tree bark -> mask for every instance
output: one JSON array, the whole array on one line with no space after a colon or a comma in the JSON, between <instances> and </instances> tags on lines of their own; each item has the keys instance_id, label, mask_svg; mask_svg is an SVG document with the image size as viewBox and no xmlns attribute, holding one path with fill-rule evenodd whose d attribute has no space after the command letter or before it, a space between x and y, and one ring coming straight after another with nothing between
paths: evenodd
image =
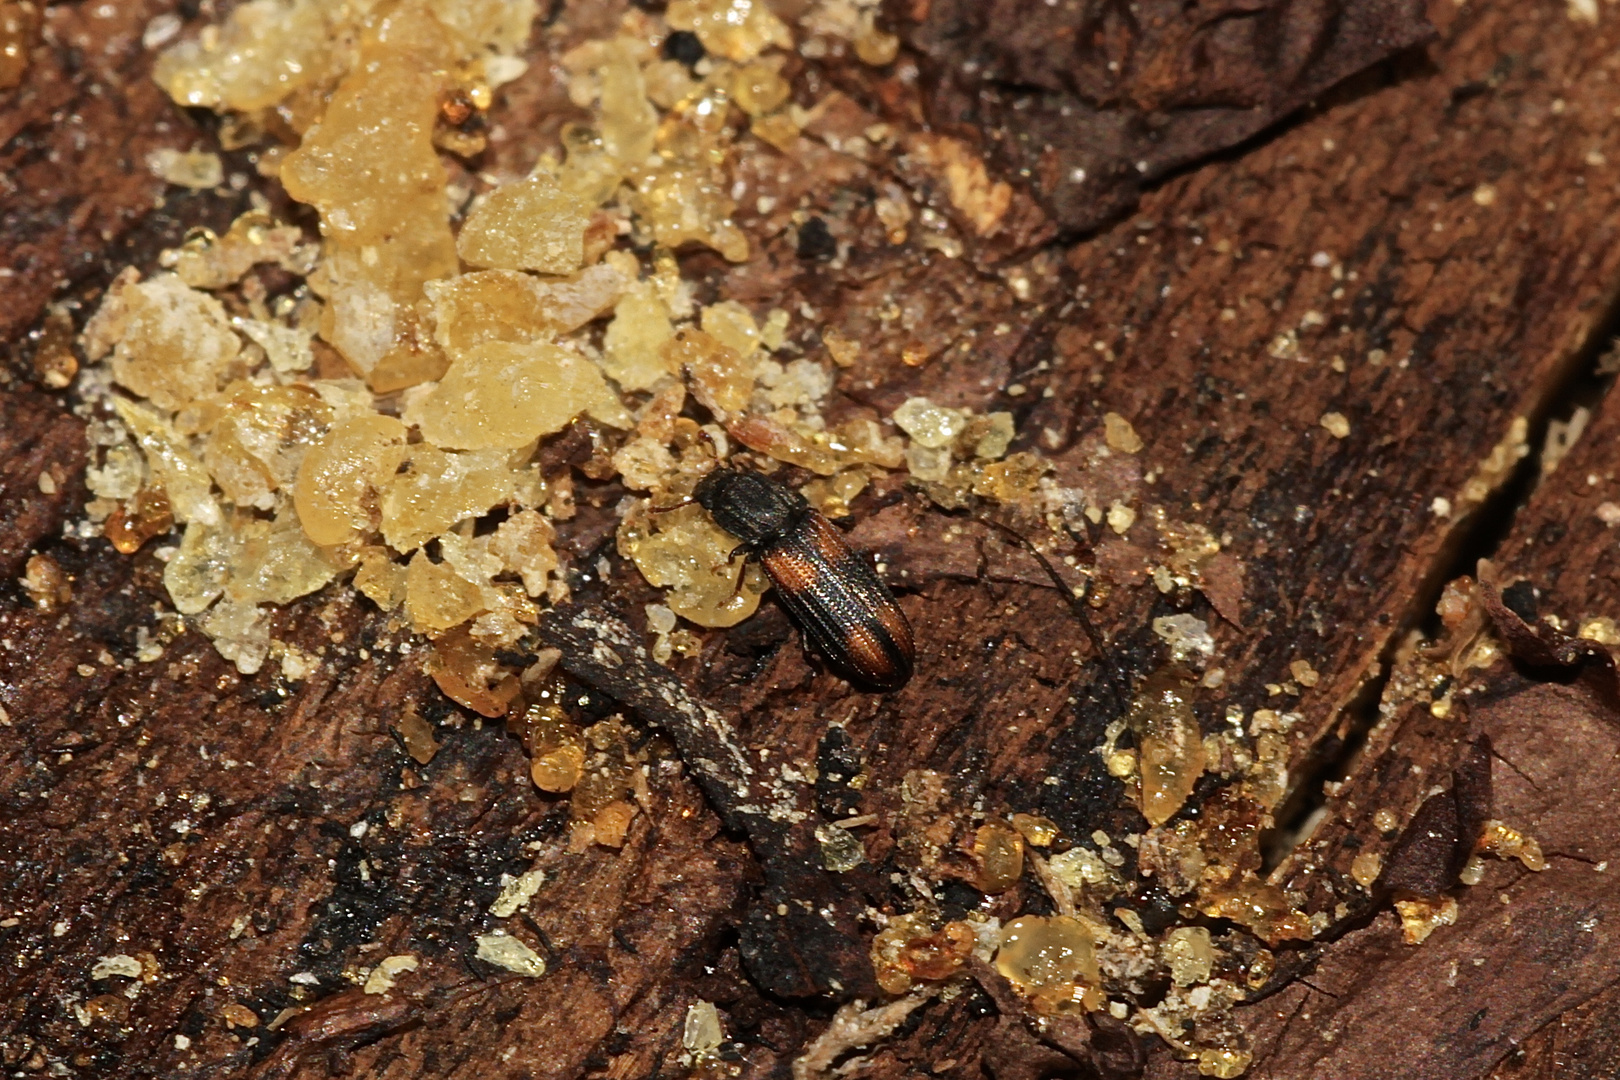
<instances>
[{"instance_id":1,"label":"tree bark","mask_svg":"<svg viewBox=\"0 0 1620 1080\"><path fill-rule=\"evenodd\" d=\"M1290 710L1288 828L1322 810L1274 875L1335 925L1287 957L1289 976L1237 1015L1256 1046L1251 1078L1598 1076L1615 1057L1620 918L1615 715L1567 673L1503 663L1456 677L1447 714L1430 659L1402 646L1450 581L1489 555L1500 588L1525 579L1567 628L1620 609L1613 530L1620 408L1592 365L1609 334L1620 269L1619 19L1495 0L1430 5L1437 40L1351 78L1241 147L1146 189L1132 215L1073 240L1013 172L1009 202L984 234L952 196L917 81L852 60L805 65L799 87L844 97L804 156L746 158L739 217L755 252L743 265L687 254L684 269L729 298L788 308L862 346L836 388L843 404L891 411L909 397L1016 413L1021 444L1050 458L1057 483L1137 512L1129 529L1100 525L1051 556L1096 569L1095 641L1041 564L976 512L947 512L895 479L857 501L851 540L878 553L917 634L917 676L896 696L862 695L818 667L774 606L732 631L705 632L703 652L627 683L590 657L657 596L612 549L614 489L585 494L562 540L580 578L574 607L548 615L540 633L599 715L622 711L669 736L626 846L569 854L567 805L534 789L518 741L439 696L404 634L350 593L319 593L278 612L274 635L321 657L308 677L241 676L196 632L180 633L151 664L132 657L165 600L153 544L131 559L80 531L85 440L70 397L36 386L29 362L50 303L82 322L122 265L150 266L196 224L222 229L246 204L240 191L179 196L146 173L145 152L214 138L151 85L142 29L172 3L53 6L27 81L0 104L6 302L0 325L11 354L0 402L0 1055L9 1073L89 1076L666 1076L682 1074L682 1023L694 1001L718 1004L742 1076L786 1076L841 1002L874 998L870 911L905 911L917 832L945 821L948 848L988 814L1041 813L1073 837L1142 832L1142 815L1095 751L1130 691L1165 661L1154 618L1190 613L1207 623L1224 681L1195 695L1200 725L1218 731L1228 708ZM1407 821L1483 735L1493 744L1494 816L1539 839L1552 865L1539 874L1496 860L1424 947L1401 945L1397 918L1350 870L1362 851L1391 851L1399 831L1374 827L1380 809ZM869 1051L868 1077L1017 1075L1065 1049L1003 1025L993 993L926 1001ZM546 144L561 99L538 34L533 77L496 104L489 167L524 169ZM546 883L512 929L548 961L542 979L510 978L474 957L503 877L538 868ZM892 186L915 192L970 237L959 257L889 236L872 203ZM1223 546L1198 589L1161 591L1150 570L1170 557L1157 522L1203 525ZM840 875L821 869L816 825L866 813L865 865ZM941 906L1011 918L1042 895L1029 875L996 898L943 889ZM1595 415L1569 454L1544 478L1537 460L1549 426L1579 403ZM359 972L404 952L422 961L393 995L364 995ZM820 263L798 257L795 212L828 222L841 256ZM41 604L17 582L35 553L62 572L72 593ZM614 24L618 5L564 4L556 39ZM428 763L412 759L395 731L414 712L443 744ZM801 780L842 760L846 740L866 780L844 791ZM1135 455L1108 450L1104 414L1126 417L1146 445ZM857 154L838 134L891 124L894 150ZM929 822L907 797L926 770L942 779ZM1197 1073L1155 1044L1148 1076ZM109 956L135 957L138 977L97 968ZM708 715L736 737L704 742ZM641 665L632 628L620 658Z\"/></svg>"}]
</instances>

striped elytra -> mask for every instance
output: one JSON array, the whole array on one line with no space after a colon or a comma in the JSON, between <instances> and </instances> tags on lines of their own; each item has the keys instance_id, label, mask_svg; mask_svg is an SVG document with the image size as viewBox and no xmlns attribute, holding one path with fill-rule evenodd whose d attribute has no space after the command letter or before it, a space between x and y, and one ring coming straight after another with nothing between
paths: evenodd
<instances>
[{"instance_id":1,"label":"striped elytra","mask_svg":"<svg viewBox=\"0 0 1620 1080\"><path fill-rule=\"evenodd\" d=\"M911 628L890 591L866 561L852 550L840 531L798 493L758 473L720 468L704 477L692 497L708 511L718 525L741 541L744 551L757 558L775 586L779 600L799 625L807 641L837 672L863 688L886 692L900 689L912 677L914 648Z\"/></svg>"}]
</instances>

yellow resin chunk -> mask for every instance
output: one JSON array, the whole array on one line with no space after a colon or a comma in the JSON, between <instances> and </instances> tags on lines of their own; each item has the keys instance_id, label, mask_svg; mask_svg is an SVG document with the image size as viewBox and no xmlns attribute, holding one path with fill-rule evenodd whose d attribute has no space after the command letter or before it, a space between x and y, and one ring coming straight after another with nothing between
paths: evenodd
<instances>
[{"instance_id":1,"label":"yellow resin chunk","mask_svg":"<svg viewBox=\"0 0 1620 1080\"><path fill-rule=\"evenodd\" d=\"M747 261L750 251L749 239L731 220L734 207L723 178L716 175L703 165L692 161L679 161L650 174L638 185L633 202L636 212L650 227L658 243L672 250L690 242L708 246L733 263Z\"/></svg>"},{"instance_id":2,"label":"yellow resin chunk","mask_svg":"<svg viewBox=\"0 0 1620 1080\"><path fill-rule=\"evenodd\" d=\"M503 450L486 450L461 453L447 452L425 443L412 446L405 461L406 471L393 479L381 498L381 530L386 543L395 550L406 554L466 518L475 517L513 497L517 476L508 466L508 453Z\"/></svg>"},{"instance_id":3,"label":"yellow resin chunk","mask_svg":"<svg viewBox=\"0 0 1620 1080\"><path fill-rule=\"evenodd\" d=\"M211 480L205 467L190 450L186 441L163 415L148 405L114 396L113 403L119 416L134 434L154 479L165 489L174 520L180 523L198 522L210 526L219 526L223 520L221 509L214 495Z\"/></svg>"},{"instance_id":4,"label":"yellow resin chunk","mask_svg":"<svg viewBox=\"0 0 1620 1080\"><path fill-rule=\"evenodd\" d=\"M316 547L305 534L296 515L289 510L282 511L273 521L252 520L235 528L237 551L232 563L227 595L232 601L254 604L263 602L283 604L319 589L333 579L346 562L339 554Z\"/></svg>"},{"instance_id":5,"label":"yellow resin chunk","mask_svg":"<svg viewBox=\"0 0 1620 1080\"><path fill-rule=\"evenodd\" d=\"M321 332L374 387L395 389L437 376L432 357L421 357L423 331L417 307L424 282L453 274L459 268L444 195L446 175L431 138L452 62L451 34L419 4L406 2L376 22L363 38L358 66L340 82L323 116L282 164L280 175L290 196L318 208L327 257L314 283L327 300Z\"/></svg>"},{"instance_id":6,"label":"yellow resin chunk","mask_svg":"<svg viewBox=\"0 0 1620 1080\"><path fill-rule=\"evenodd\" d=\"M665 344L662 350L664 362L675 371L688 370L692 383L692 391L699 401L721 418L741 412L747 405L753 390L757 364L751 357L746 358L705 331L687 330L680 333Z\"/></svg>"},{"instance_id":7,"label":"yellow resin chunk","mask_svg":"<svg viewBox=\"0 0 1620 1080\"><path fill-rule=\"evenodd\" d=\"M113 378L128 390L164 409L175 410L202 396L213 394L242 347L218 299L189 287L175 274L161 273L144 282L123 280L115 284L87 335L116 342L112 350ZM91 344L92 359L99 353Z\"/></svg>"},{"instance_id":8,"label":"yellow resin chunk","mask_svg":"<svg viewBox=\"0 0 1620 1080\"><path fill-rule=\"evenodd\" d=\"M1128 718L1138 742L1141 777L1141 808L1150 825L1162 825L1181 808L1205 768L1206 758L1201 732L1189 702L1179 686L1170 685L1169 680L1157 680L1133 705Z\"/></svg>"},{"instance_id":9,"label":"yellow resin chunk","mask_svg":"<svg viewBox=\"0 0 1620 1080\"><path fill-rule=\"evenodd\" d=\"M703 311L700 320L703 331L744 358L750 358L761 343L761 335L757 322L747 307L735 301L723 301L706 307Z\"/></svg>"},{"instance_id":10,"label":"yellow resin chunk","mask_svg":"<svg viewBox=\"0 0 1620 1080\"><path fill-rule=\"evenodd\" d=\"M183 614L190 615L202 612L223 592L234 553L234 544L230 533L225 527L193 522L187 526L178 549L163 569L165 586L176 609Z\"/></svg>"},{"instance_id":11,"label":"yellow resin chunk","mask_svg":"<svg viewBox=\"0 0 1620 1080\"><path fill-rule=\"evenodd\" d=\"M415 628L420 632L434 633L450 629L470 619L484 608L482 591L477 585L462 578L449 565L433 562L418 550L407 566L405 608Z\"/></svg>"},{"instance_id":12,"label":"yellow resin chunk","mask_svg":"<svg viewBox=\"0 0 1620 1080\"><path fill-rule=\"evenodd\" d=\"M529 342L548 340L554 335L571 332L611 310L618 304L628 282L616 268L600 263L568 278L541 279L519 271L503 270L479 271L444 280L425 283L425 291L433 306L436 341L454 358L481 344L494 341Z\"/></svg>"},{"instance_id":13,"label":"yellow resin chunk","mask_svg":"<svg viewBox=\"0 0 1620 1080\"><path fill-rule=\"evenodd\" d=\"M603 147L607 154L627 170L643 168L654 151L659 115L647 97L647 88L638 54L644 46L632 40L621 38L609 43L603 50L604 63L599 70L601 85L601 130Z\"/></svg>"},{"instance_id":14,"label":"yellow resin chunk","mask_svg":"<svg viewBox=\"0 0 1620 1080\"><path fill-rule=\"evenodd\" d=\"M304 531L314 543L325 546L349 542L369 534L375 528L377 491L388 485L406 454L406 427L399 420L375 414L355 416L336 425L304 458L295 481L294 501Z\"/></svg>"},{"instance_id":15,"label":"yellow resin chunk","mask_svg":"<svg viewBox=\"0 0 1620 1080\"><path fill-rule=\"evenodd\" d=\"M501 53L510 55L522 51L529 38L533 22L538 12L538 0L427 0L428 6L441 23L458 33L469 42L486 43Z\"/></svg>"},{"instance_id":16,"label":"yellow resin chunk","mask_svg":"<svg viewBox=\"0 0 1620 1080\"><path fill-rule=\"evenodd\" d=\"M791 50L794 42L790 30L769 8L764 0L670 0L666 17L671 28L694 32L709 53L735 61L749 61L770 46Z\"/></svg>"},{"instance_id":17,"label":"yellow resin chunk","mask_svg":"<svg viewBox=\"0 0 1620 1080\"><path fill-rule=\"evenodd\" d=\"M644 281L632 285L619 302L604 334L602 367L623 389L634 391L650 389L667 376L679 373L679 361L664 351L664 346L674 338L674 331L668 310L654 281Z\"/></svg>"},{"instance_id":18,"label":"yellow resin chunk","mask_svg":"<svg viewBox=\"0 0 1620 1080\"><path fill-rule=\"evenodd\" d=\"M302 87L321 77L337 60L327 15L329 5L320 0L252 0L235 8L219 29L198 38L182 41L161 54L154 67L153 78L177 103L187 106L248 112L274 106Z\"/></svg>"},{"instance_id":19,"label":"yellow resin chunk","mask_svg":"<svg viewBox=\"0 0 1620 1080\"><path fill-rule=\"evenodd\" d=\"M498 526L490 542L490 551L499 558L507 571L517 573L523 581L525 590L531 597L539 597L545 590L548 576L558 568L559 560L554 547L556 532L549 520L535 510L524 510L510 516Z\"/></svg>"},{"instance_id":20,"label":"yellow resin chunk","mask_svg":"<svg viewBox=\"0 0 1620 1080\"><path fill-rule=\"evenodd\" d=\"M439 385L406 413L408 419L416 423L425 439L440 447L460 449L518 448L544 435L560 431L580 413L619 404L596 365L576 353L555 345L492 342L475 347L455 361Z\"/></svg>"},{"instance_id":21,"label":"yellow resin chunk","mask_svg":"<svg viewBox=\"0 0 1620 1080\"><path fill-rule=\"evenodd\" d=\"M1091 932L1079 919L1061 916L1023 916L1006 924L995 960L996 969L1021 993L1030 998L1037 1011L1049 1014L1095 1009L1102 1002L1098 991L1099 973Z\"/></svg>"},{"instance_id":22,"label":"yellow resin chunk","mask_svg":"<svg viewBox=\"0 0 1620 1080\"><path fill-rule=\"evenodd\" d=\"M553 177L543 173L493 190L469 217L457 239L457 249L462 259L476 267L535 271L551 274L567 274L579 269L584 260L584 235L592 209L582 198L561 188Z\"/></svg>"},{"instance_id":23,"label":"yellow resin chunk","mask_svg":"<svg viewBox=\"0 0 1620 1080\"><path fill-rule=\"evenodd\" d=\"M302 457L331 424L334 410L305 385L267 386L241 380L231 383L222 394L198 403L178 414L177 425L184 432L203 436L203 460L217 485L232 503L268 510L274 506L269 494L293 482Z\"/></svg>"},{"instance_id":24,"label":"yellow resin chunk","mask_svg":"<svg viewBox=\"0 0 1620 1080\"><path fill-rule=\"evenodd\" d=\"M621 525L618 534L618 551L633 561L649 584L668 589L667 604L678 614L699 625L711 627L731 627L756 611L767 582L756 563L732 556L737 541L718 527L697 505L687 505L652 517L632 515Z\"/></svg>"},{"instance_id":25,"label":"yellow resin chunk","mask_svg":"<svg viewBox=\"0 0 1620 1080\"><path fill-rule=\"evenodd\" d=\"M385 549L374 547L365 550L361 555L353 580L354 587L385 611L395 610L405 600L407 572L405 568L394 562Z\"/></svg>"},{"instance_id":26,"label":"yellow resin chunk","mask_svg":"<svg viewBox=\"0 0 1620 1080\"><path fill-rule=\"evenodd\" d=\"M188 285L202 289L219 289L238 282L255 264L273 262L292 273L307 274L312 268L312 251L304 250L302 232L297 226L276 224L266 211L252 210L238 217L223 237L204 231L173 251L164 253L165 266L172 257L175 274Z\"/></svg>"}]
</instances>

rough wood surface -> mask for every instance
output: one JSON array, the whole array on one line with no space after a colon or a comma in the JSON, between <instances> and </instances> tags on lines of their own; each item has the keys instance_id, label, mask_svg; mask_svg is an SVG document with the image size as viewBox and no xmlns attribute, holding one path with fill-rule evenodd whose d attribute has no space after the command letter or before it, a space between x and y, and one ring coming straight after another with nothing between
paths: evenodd
<instances>
[{"instance_id":1,"label":"rough wood surface","mask_svg":"<svg viewBox=\"0 0 1620 1080\"><path fill-rule=\"evenodd\" d=\"M1142 512L1134 530L1091 539L1110 599L1094 616L1113 663L1139 678L1160 662L1152 618L1187 610L1211 622L1226 683L1196 702L1209 728L1228 706L1271 708L1296 659L1323 677L1283 703L1306 717L1289 735L1301 806L1342 778L1312 839L1278 873L1323 909L1352 909L1338 937L1300 956L1310 975L1246 1010L1260 1077L1600 1076L1616 1038L1613 796L1616 725L1592 699L1531 672L1496 671L1449 722L1410 702L1371 723L1401 636L1426 616L1462 545L1502 512L1518 516L1494 556L1502 582L1527 577L1565 620L1617 612L1614 539L1596 507L1613 496L1619 407L1609 398L1572 453L1522 507L1471 502L1467 488L1522 417L1533 439L1604 331L1620 278L1617 20L1573 23L1560 6L1438 1L1428 11L1439 41L1342 85L1258 143L1148 190L1134 216L1075 243L1026 252L1053 224L1021 189L995 232L953 260L916 243L888 246L870 195L905 184L954 214L926 151L916 84L852 65L806 65L801 92L848 94L847 124L895 123L909 152L865 161L822 144L746 179L744 224L756 255L736 268L699 254L687 266L733 297L809 308L864 348L838 386L848 403L891 409L909 396L1015 411L1026 440L1056 461L1058 479ZM146 83L141 28L167 4L56 7L30 82L0 105L6 171L20 183L0 204L12 274L0 334L12 347L11 381L0 395L0 955L0 1061L10 1073L91 1076L676 1076L685 1008L701 998L723 1008L744 1076L779 1076L827 1024L832 1001L874 994L862 911L903 901L887 870L908 840L899 788L914 769L949 778L939 818L970 819L972 807L1046 814L1075 836L1142 826L1093 750L1121 703L1088 638L1041 569L999 533L892 483L862 497L853 537L882 554L918 634L918 677L894 697L860 696L807 661L788 622L771 607L673 667L696 709L713 709L750 761L825 761L829 723L840 723L870 775L858 794L792 784L727 803L666 755L626 848L567 854L567 808L533 790L516 740L446 704L369 606L319 595L278 615L277 637L325 652L307 680L240 676L195 633L181 634L152 665L128 659L161 598L160 563L62 534L83 500L79 420L26 380L29 329L51 299L87 299L124 261L147 265L189 225L229 221L235 197L189 196L156 211L144 150L208 138ZM1535 876L1502 862L1461 896L1461 920L1415 950L1347 874L1367 818L1384 806L1409 814L1481 729L1495 740L1495 815L1539 837L1553 866ZM998 1025L994 997L976 991L925 1004L873 1052L869 1075L1030 1076L1035 1052ZM547 881L517 933L549 962L540 981L504 979L472 957L501 877L534 867ZM612 489L599 491L565 537L575 565L613 564L577 598L630 621L652 594L611 551ZM1160 557L1152 509L1221 535L1233 560L1204 593L1161 594L1142 569ZM537 154L558 98L541 65L499 105L490 161L517 170ZM861 871L831 876L815 860L813 826L853 806L878 815ZM16 582L33 551L46 553L71 579L72 599L41 609ZM358 992L348 975L402 951L424 962L385 1002ZM800 260L788 216L804 199L841 244L835 261ZM443 747L428 765L412 761L392 732L410 710L432 721ZM1126 415L1147 444L1141 455L1098 460L1104 412ZM627 690L575 663L594 710L635 707ZM612 24L614 5L568 3L559 33ZM93 975L99 957L141 957L143 976ZM1038 888L1029 880L983 908L1010 917ZM269 1021L300 1001L319 1006L274 1032ZM1150 1075L1191 1075L1158 1047Z\"/></svg>"}]
</instances>

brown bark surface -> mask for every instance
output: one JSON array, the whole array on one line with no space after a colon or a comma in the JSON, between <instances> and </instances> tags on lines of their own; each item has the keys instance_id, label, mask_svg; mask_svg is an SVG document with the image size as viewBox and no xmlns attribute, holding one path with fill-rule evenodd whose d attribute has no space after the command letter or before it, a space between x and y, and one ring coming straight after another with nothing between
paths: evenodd
<instances>
[{"instance_id":1,"label":"brown bark surface","mask_svg":"<svg viewBox=\"0 0 1620 1080\"><path fill-rule=\"evenodd\" d=\"M153 544L132 559L72 530L84 500L82 420L30 378L30 334L55 300L81 320L111 274L240 209L237 194L174 195L145 172L145 150L211 138L150 85L141 29L166 3L50 7L34 68L0 107L4 279L0 334L12 352L0 407L0 1060L9 1074L96 1076L680 1076L682 1020L695 1000L720 1005L741 1076L786 1076L841 1001L875 997L867 910L904 911L910 885L889 873L924 826L901 786L918 769L945 779L932 821L974 823L974 811L1044 813L1072 836L1141 831L1142 816L1093 751L1122 705L1117 680L1139 681L1163 662L1153 618L1188 611L1209 622L1225 681L1195 699L1206 731L1231 707L1293 709L1290 808L1326 810L1276 875L1337 921L1321 941L1284 952L1284 975L1239 1017L1257 1047L1253 1078L1607 1076L1620 1038L1616 716L1593 679L1525 663L1459 673L1447 713L1429 660L1398 647L1466 555L1490 555L1500 587L1527 579L1566 627L1620 610L1613 528L1620 408L1608 395L1572 451L1542 483L1479 500L1512 471L1515 422L1538 449L1547 419L1608 382L1578 379L1603 344L1619 279L1619 20L1576 23L1559 6L1439 0L1427 12L1438 39L1341 84L1258 141L1146 190L1134 215L1075 242L1048 241L1065 225L1024 188L960 258L886 239L871 197L900 184L955 215L924 126L926 92L894 71L828 60L796 72L807 101L840 89L848 108L823 113L816 152L749 174L740 202L756 254L743 266L687 255L727 296L804 310L863 346L837 392L888 412L909 396L1016 412L1023 441L1052 459L1058 481L1139 510L1131 531L1099 529L1070 551L1106 586L1097 649L1043 569L999 532L895 482L861 496L851 539L880 554L917 634L918 675L895 696L859 695L804 655L792 626L772 605L665 672L638 654L637 617L653 594L612 549L614 488L589 489L562 540L587 579L542 626L593 715L627 712L671 741L625 848L568 854L568 806L535 790L516 739L442 699L402 638L366 603L321 593L279 613L276 635L322 657L307 679L239 675L195 632L180 633L153 664L132 659L164 598ZM1459 891L1460 921L1409 947L1386 903L1350 877L1356 855L1397 845L1371 823L1381 808L1405 820L1461 767L1479 734L1492 743L1492 815L1540 839L1548 870L1491 860L1483 883ZM1006 1003L989 989L925 1003L871 1053L870 1077L1086 1075L1081 1064L997 1017ZM544 978L516 980L473 958L502 878L534 867L546 883L514 931L548 960ZM559 96L539 62L497 107L490 161L521 168L544 146ZM1207 526L1225 550L1198 590L1160 592L1145 569L1163 558L1153 520ZM820 868L816 824L870 812L865 865L839 876ZM350 976L390 954L422 959L395 995L363 995ZM822 216L841 249L830 262L800 259L792 212ZM832 146L881 118L901 132L894 156L843 154ZM39 603L17 581L35 552L64 574L72 592ZM1103 454L1103 414L1127 416L1146 444L1139 455ZM396 730L415 712L443 744L428 763L408 756ZM613 23L613 4L563 4L559 35ZM830 777L858 758L864 787L783 781L783 762ZM1029 876L982 908L1006 919L1043 899ZM102 956L139 957L141 977L94 972ZM1155 1044L1148 1075L1196 1075ZM965 886L938 899L957 912L984 899ZM1299 660L1321 677L1278 694ZM284 1008L315 1006L271 1031Z\"/></svg>"}]
</instances>

